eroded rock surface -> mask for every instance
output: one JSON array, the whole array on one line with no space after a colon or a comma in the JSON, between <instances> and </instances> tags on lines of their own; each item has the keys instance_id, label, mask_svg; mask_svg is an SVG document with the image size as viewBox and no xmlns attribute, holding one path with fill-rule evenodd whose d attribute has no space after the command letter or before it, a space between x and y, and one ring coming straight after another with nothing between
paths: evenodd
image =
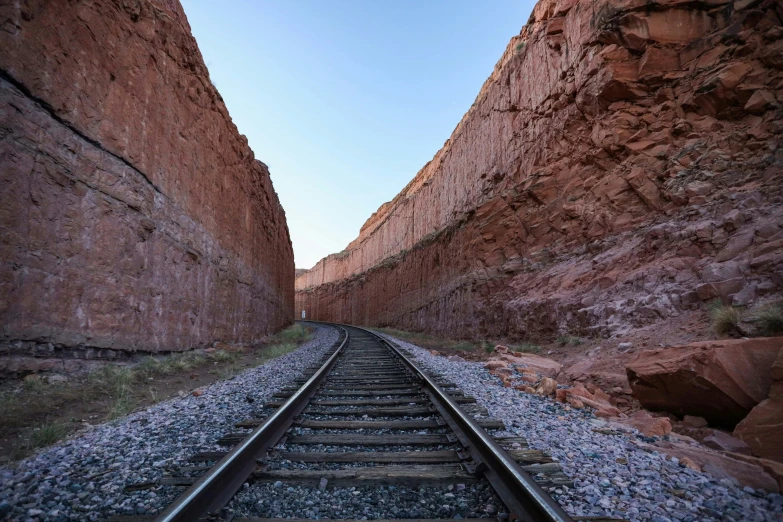
<instances>
[{"instance_id":1,"label":"eroded rock surface","mask_svg":"<svg viewBox=\"0 0 783 522\"><path fill-rule=\"evenodd\" d=\"M213 84L178 1L146 0L138 2L11 2L0 7L0 187L0 314L3 326L0 342L5 353L41 353L41 345L53 352L69 347L133 350L182 350L219 341L252 342L292 321L294 266L286 222L265 165L255 159L244 136L239 134Z\"/></svg>"},{"instance_id":2,"label":"eroded rock surface","mask_svg":"<svg viewBox=\"0 0 783 522\"><path fill-rule=\"evenodd\" d=\"M567 331L579 335L620 333L672 317L717 297L743 306L780 294L783 284L783 152L779 145L783 127L783 39L781 3L770 0L748 2L653 0L541 0L518 37L514 37L475 101L445 145L396 198L379 208L344 252L327 257L297 279L297 307L313 318L358 324L385 325L464 337L544 337Z\"/></svg>"}]
</instances>

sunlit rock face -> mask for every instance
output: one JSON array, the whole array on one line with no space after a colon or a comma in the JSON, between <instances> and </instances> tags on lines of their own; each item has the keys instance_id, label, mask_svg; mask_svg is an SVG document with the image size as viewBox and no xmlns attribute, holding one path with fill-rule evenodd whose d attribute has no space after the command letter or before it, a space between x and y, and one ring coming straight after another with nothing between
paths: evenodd
<instances>
[{"instance_id":1,"label":"sunlit rock face","mask_svg":"<svg viewBox=\"0 0 783 522\"><path fill-rule=\"evenodd\" d=\"M0 7L0 187L0 316L3 325L1 343L5 352L85 347L131 350L182 350L221 341L252 342L293 321L294 260L285 218L265 165L255 159L245 137L239 134L210 78L179 2L144 0L132 2L12 2Z\"/></svg>"},{"instance_id":2,"label":"sunlit rock face","mask_svg":"<svg viewBox=\"0 0 783 522\"><path fill-rule=\"evenodd\" d=\"M615 333L664 320L716 297L744 306L780 294L783 283L783 153L779 147L783 124L783 33L779 1L564 0L540 2L519 36L514 37L475 101L444 146L399 195L383 206L365 223L358 238L339 254L331 255L297 278L297 309L317 319L418 329L455 336L546 336L563 330L585 335Z\"/></svg>"}]
</instances>

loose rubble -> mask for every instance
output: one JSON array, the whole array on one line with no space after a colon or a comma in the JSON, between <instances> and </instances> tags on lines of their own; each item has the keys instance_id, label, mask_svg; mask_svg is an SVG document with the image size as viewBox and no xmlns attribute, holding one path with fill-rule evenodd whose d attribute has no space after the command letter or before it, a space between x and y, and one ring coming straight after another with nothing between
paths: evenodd
<instances>
[{"instance_id":1,"label":"loose rubble","mask_svg":"<svg viewBox=\"0 0 783 522\"><path fill-rule=\"evenodd\" d=\"M293 352L242 373L231 379L200 388L201 396L190 394L163 402L114 422L97 426L76 437L49 448L35 456L22 461L13 469L0 469L0 519L37 521L102 520L113 514L140 515L155 513L171 502L182 489L168 486L153 486L133 492L125 491L126 485L151 483L196 452L223 450L214 443L224 434L235 431L233 423L252 417L261 404L310 365L314 365L337 338L337 330L317 326L314 338Z\"/></svg>"},{"instance_id":2,"label":"loose rubble","mask_svg":"<svg viewBox=\"0 0 783 522\"><path fill-rule=\"evenodd\" d=\"M511 434L525 437L531 447L547 451L574 481L575 489L560 487L549 492L572 516L605 516L624 517L632 521L750 521L766 522L783 519L783 495L749 487L742 488L732 478L717 479L693 469L698 467L689 459L670 458L648 443L669 438L650 437L628 426L596 418L591 408L578 409L541 396L505 386L480 363L450 361L404 341L385 335L411 354L427 370L459 384L464 393L475 396L479 404L487 408L491 416L503 420ZM704 447L693 443L694 451Z\"/></svg>"}]
</instances>

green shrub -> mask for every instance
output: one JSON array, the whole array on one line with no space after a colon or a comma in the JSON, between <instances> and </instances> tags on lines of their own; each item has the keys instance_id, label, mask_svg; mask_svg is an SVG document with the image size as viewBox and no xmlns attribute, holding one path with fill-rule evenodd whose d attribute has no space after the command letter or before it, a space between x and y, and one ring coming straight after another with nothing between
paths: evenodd
<instances>
[{"instance_id":1,"label":"green shrub","mask_svg":"<svg viewBox=\"0 0 783 522\"><path fill-rule=\"evenodd\" d=\"M526 353L539 353L542 348L538 345L527 342L523 343L509 346L510 351L516 351Z\"/></svg>"},{"instance_id":2,"label":"green shrub","mask_svg":"<svg viewBox=\"0 0 783 522\"><path fill-rule=\"evenodd\" d=\"M709 304L709 313L712 326L715 332L721 335L741 335L739 324L742 318L741 311L737 308L726 305L717 300Z\"/></svg>"},{"instance_id":3,"label":"green shrub","mask_svg":"<svg viewBox=\"0 0 783 522\"><path fill-rule=\"evenodd\" d=\"M264 353L265 357L270 359L279 357L297 349L297 345L293 343L282 343L280 344L272 345L265 349Z\"/></svg>"},{"instance_id":4,"label":"green shrub","mask_svg":"<svg viewBox=\"0 0 783 522\"><path fill-rule=\"evenodd\" d=\"M123 388L122 390L118 390L117 394L116 394L110 410L107 416L107 420L113 420L124 416L132 412L138 403L131 393L129 389Z\"/></svg>"},{"instance_id":5,"label":"green shrub","mask_svg":"<svg viewBox=\"0 0 783 522\"><path fill-rule=\"evenodd\" d=\"M236 361L239 357L239 353L231 351L228 351L221 349L217 350L211 355L212 359L218 362L232 362Z\"/></svg>"},{"instance_id":6,"label":"green shrub","mask_svg":"<svg viewBox=\"0 0 783 522\"><path fill-rule=\"evenodd\" d=\"M281 343L298 343L305 342L311 338L311 332L307 327L298 324L294 324L283 330L275 336L275 340Z\"/></svg>"},{"instance_id":7,"label":"green shrub","mask_svg":"<svg viewBox=\"0 0 783 522\"><path fill-rule=\"evenodd\" d=\"M570 345L575 346L581 345L582 341L580 338L565 334L558 336L556 342L562 346Z\"/></svg>"},{"instance_id":8,"label":"green shrub","mask_svg":"<svg viewBox=\"0 0 783 522\"><path fill-rule=\"evenodd\" d=\"M759 329L759 333L766 336L773 336L783 333L783 305L779 304L768 304L759 309L756 315L756 321Z\"/></svg>"},{"instance_id":9,"label":"green shrub","mask_svg":"<svg viewBox=\"0 0 783 522\"><path fill-rule=\"evenodd\" d=\"M42 379L37 375L30 375L25 378L23 382L23 386L26 391L33 392L41 390L44 386Z\"/></svg>"},{"instance_id":10,"label":"green shrub","mask_svg":"<svg viewBox=\"0 0 783 522\"><path fill-rule=\"evenodd\" d=\"M474 344L468 341L457 341L453 346L454 349L462 351L471 351L475 348Z\"/></svg>"},{"instance_id":11,"label":"green shrub","mask_svg":"<svg viewBox=\"0 0 783 522\"><path fill-rule=\"evenodd\" d=\"M45 447L53 444L62 439L67 433L67 428L64 424L56 423L45 423L33 429L30 440L30 445L34 448Z\"/></svg>"}]
</instances>

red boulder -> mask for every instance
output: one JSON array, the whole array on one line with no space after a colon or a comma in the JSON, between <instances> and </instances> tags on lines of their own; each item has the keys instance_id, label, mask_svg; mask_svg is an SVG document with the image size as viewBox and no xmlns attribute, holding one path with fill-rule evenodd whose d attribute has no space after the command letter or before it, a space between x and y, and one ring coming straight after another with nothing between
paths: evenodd
<instances>
[{"instance_id":1,"label":"red boulder","mask_svg":"<svg viewBox=\"0 0 783 522\"><path fill-rule=\"evenodd\" d=\"M705 417L712 425L732 428L748 414L758 403L767 398L771 382L770 369L783 343L782 337L699 342L677 347L642 352L626 366L626 370L633 394L646 409Z\"/></svg>"},{"instance_id":2,"label":"red boulder","mask_svg":"<svg viewBox=\"0 0 783 522\"><path fill-rule=\"evenodd\" d=\"M747 417L740 422L734 431L734 436L742 440L750 446L753 455L783 463L783 349L781 349L771 371L772 381L768 398L763 401L753 408Z\"/></svg>"}]
</instances>

